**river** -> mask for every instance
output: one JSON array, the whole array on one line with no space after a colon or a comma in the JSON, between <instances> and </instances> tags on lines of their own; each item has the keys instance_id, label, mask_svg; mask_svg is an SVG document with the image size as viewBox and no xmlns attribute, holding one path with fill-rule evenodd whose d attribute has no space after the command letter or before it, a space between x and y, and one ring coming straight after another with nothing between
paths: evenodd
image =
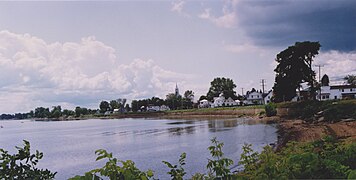
<instances>
[{"instance_id":1,"label":"river","mask_svg":"<svg viewBox=\"0 0 356 180\"><path fill-rule=\"evenodd\" d=\"M254 149L260 151L262 147L268 144L273 143L277 140L276 125L264 124L251 124L249 118L234 118L236 119L202 120L179 120L157 119L115 119L103 120L95 119L76 121L48 121L12 120L0 121L0 125L4 127L0 129L0 147L14 153L15 151L15 146L22 146L22 139L30 140L32 153L36 149L44 153L44 158L39 162L39 167L57 171L56 179L65 179L78 175L82 175L87 171L104 165L103 161L95 162L96 156L94 152L98 149L105 149L116 157L122 160L132 159L141 170L153 169L156 178L165 179L170 177L166 174L169 170L162 162L162 160L176 164L181 153L186 152L187 156L185 168L188 177L197 172L206 173L206 168L207 160L210 156L207 146L211 145L210 139L216 136L219 141L224 142L224 149L225 156L234 160L234 167L236 167L241 153L243 144L248 143L253 145Z\"/></svg>"}]
</instances>

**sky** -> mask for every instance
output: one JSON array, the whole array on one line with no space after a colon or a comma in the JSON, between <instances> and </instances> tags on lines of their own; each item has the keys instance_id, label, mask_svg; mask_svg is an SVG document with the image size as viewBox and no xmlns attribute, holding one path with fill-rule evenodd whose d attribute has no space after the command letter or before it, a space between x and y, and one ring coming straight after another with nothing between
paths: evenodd
<instances>
[{"instance_id":1,"label":"sky","mask_svg":"<svg viewBox=\"0 0 356 180\"><path fill-rule=\"evenodd\" d=\"M303 0L299 1L289 0L239 0L189 1L183 0L171 1L136 1L52 1L22 2L0 1L0 113L27 112L41 106L46 107L60 105L64 108L73 109L77 106L92 108L98 108L100 101L124 98L129 100L156 97L164 98L169 93L173 93L177 83L181 94L186 90L193 90L196 99L207 93L211 81L217 77L231 78L237 86L235 90L239 94L253 88L261 90L261 78L266 80L265 90L273 88L276 64L274 60L277 54L296 42L307 41L319 41L322 47L314 63L322 65L321 74L328 74L332 81L339 83L341 78L349 74L356 74L356 0Z\"/></svg>"}]
</instances>

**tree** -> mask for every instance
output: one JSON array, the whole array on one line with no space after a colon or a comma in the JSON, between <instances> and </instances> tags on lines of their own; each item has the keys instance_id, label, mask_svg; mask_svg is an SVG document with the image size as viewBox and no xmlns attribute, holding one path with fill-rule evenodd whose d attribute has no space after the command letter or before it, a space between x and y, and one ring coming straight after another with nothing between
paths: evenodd
<instances>
[{"instance_id":1,"label":"tree","mask_svg":"<svg viewBox=\"0 0 356 180\"><path fill-rule=\"evenodd\" d=\"M186 90L184 93L184 98L182 100L183 108L185 109L189 109L193 108L194 92L191 90Z\"/></svg>"},{"instance_id":2,"label":"tree","mask_svg":"<svg viewBox=\"0 0 356 180\"><path fill-rule=\"evenodd\" d=\"M325 74L324 74L321 80L321 85L324 86L329 86L329 77Z\"/></svg>"},{"instance_id":3,"label":"tree","mask_svg":"<svg viewBox=\"0 0 356 180\"><path fill-rule=\"evenodd\" d=\"M82 110L78 105L75 109L75 115L76 117L80 117L81 113L82 115Z\"/></svg>"},{"instance_id":4,"label":"tree","mask_svg":"<svg viewBox=\"0 0 356 180\"><path fill-rule=\"evenodd\" d=\"M347 83L351 85L356 85L356 75L346 75L348 76L344 77L344 81L345 79Z\"/></svg>"},{"instance_id":5,"label":"tree","mask_svg":"<svg viewBox=\"0 0 356 180\"><path fill-rule=\"evenodd\" d=\"M204 100L205 99L206 101L207 97L204 95L200 96L200 97L198 101Z\"/></svg>"},{"instance_id":6,"label":"tree","mask_svg":"<svg viewBox=\"0 0 356 180\"><path fill-rule=\"evenodd\" d=\"M214 97L218 97L222 92L225 98L228 98L230 97L235 100L237 99L236 93L233 89L237 87L236 86L233 81L232 79L221 77L223 78L217 77L219 78L216 78L210 83L211 85L207 94L207 99L210 101L212 101Z\"/></svg>"},{"instance_id":7,"label":"tree","mask_svg":"<svg viewBox=\"0 0 356 180\"><path fill-rule=\"evenodd\" d=\"M182 97L180 96L176 96L176 94L174 93L170 93L166 95L166 98L165 103L168 107L169 105L169 108L173 110L180 109L182 105Z\"/></svg>"},{"instance_id":8,"label":"tree","mask_svg":"<svg viewBox=\"0 0 356 180\"><path fill-rule=\"evenodd\" d=\"M51 115L50 114L49 108L39 107L38 106L35 110L35 117L38 118L47 118Z\"/></svg>"},{"instance_id":9,"label":"tree","mask_svg":"<svg viewBox=\"0 0 356 180\"><path fill-rule=\"evenodd\" d=\"M99 104L100 111L101 113L105 113L106 111L110 109L110 106L108 102L106 101L101 101L100 106Z\"/></svg>"},{"instance_id":10,"label":"tree","mask_svg":"<svg viewBox=\"0 0 356 180\"><path fill-rule=\"evenodd\" d=\"M130 104L126 104L125 108L126 112L130 112L131 109L129 105Z\"/></svg>"},{"instance_id":11,"label":"tree","mask_svg":"<svg viewBox=\"0 0 356 180\"><path fill-rule=\"evenodd\" d=\"M59 118L62 114L61 110L61 106L59 105L57 106L53 106L53 109L51 111L51 117L54 118Z\"/></svg>"},{"instance_id":12,"label":"tree","mask_svg":"<svg viewBox=\"0 0 356 180\"><path fill-rule=\"evenodd\" d=\"M277 53L276 61L278 64L275 70L276 74L275 83L273 88L275 97L274 98L275 102L289 101L296 96L296 89L301 87L300 83L307 82L310 86L310 96L315 100L315 90L314 86L315 80L315 73L312 69L312 64L313 58L317 55L320 48L319 42L312 42L306 41L304 42L296 42L294 46L289 47L278 54Z\"/></svg>"},{"instance_id":13,"label":"tree","mask_svg":"<svg viewBox=\"0 0 356 180\"><path fill-rule=\"evenodd\" d=\"M194 92L191 90L186 90L184 94L184 98L186 99L190 99L192 102L194 99Z\"/></svg>"},{"instance_id":14,"label":"tree","mask_svg":"<svg viewBox=\"0 0 356 180\"><path fill-rule=\"evenodd\" d=\"M110 104L110 109L112 110L121 108L120 107L120 105L117 100L111 100L109 104Z\"/></svg>"}]
</instances>

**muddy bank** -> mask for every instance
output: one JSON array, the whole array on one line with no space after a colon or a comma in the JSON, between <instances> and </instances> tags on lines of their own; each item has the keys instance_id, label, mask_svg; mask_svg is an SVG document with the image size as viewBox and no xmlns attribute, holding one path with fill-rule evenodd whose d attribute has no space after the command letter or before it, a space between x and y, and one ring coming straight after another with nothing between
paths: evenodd
<instances>
[{"instance_id":1,"label":"muddy bank","mask_svg":"<svg viewBox=\"0 0 356 180\"><path fill-rule=\"evenodd\" d=\"M347 139L352 141L356 141L356 121L345 122L329 123L318 123L314 124L301 120L280 120L278 128L279 129L278 148L283 147L287 143L291 141L304 142L309 142L319 140L326 136L332 136L339 139Z\"/></svg>"}]
</instances>

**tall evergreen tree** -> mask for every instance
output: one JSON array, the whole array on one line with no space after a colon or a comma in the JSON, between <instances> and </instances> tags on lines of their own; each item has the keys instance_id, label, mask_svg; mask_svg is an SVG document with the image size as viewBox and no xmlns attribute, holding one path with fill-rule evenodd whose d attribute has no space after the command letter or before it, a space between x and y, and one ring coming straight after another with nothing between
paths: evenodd
<instances>
[{"instance_id":1,"label":"tall evergreen tree","mask_svg":"<svg viewBox=\"0 0 356 180\"><path fill-rule=\"evenodd\" d=\"M306 82L310 85L310 96L315 100L315 90L314 86L315 80L315 73L312 69L312 64L313 58L317 55L320 48L319 42L312 42L307 41L303 42L296 42L295 45L289 47L278 54L277 53L276 61L278 64L275 70L276 74L275 83L273 88L274 92L274 100L277 102L286 101L290 101L296 94L296 89L299 88L301 83Z\"/></svg>"}]
</instances>

